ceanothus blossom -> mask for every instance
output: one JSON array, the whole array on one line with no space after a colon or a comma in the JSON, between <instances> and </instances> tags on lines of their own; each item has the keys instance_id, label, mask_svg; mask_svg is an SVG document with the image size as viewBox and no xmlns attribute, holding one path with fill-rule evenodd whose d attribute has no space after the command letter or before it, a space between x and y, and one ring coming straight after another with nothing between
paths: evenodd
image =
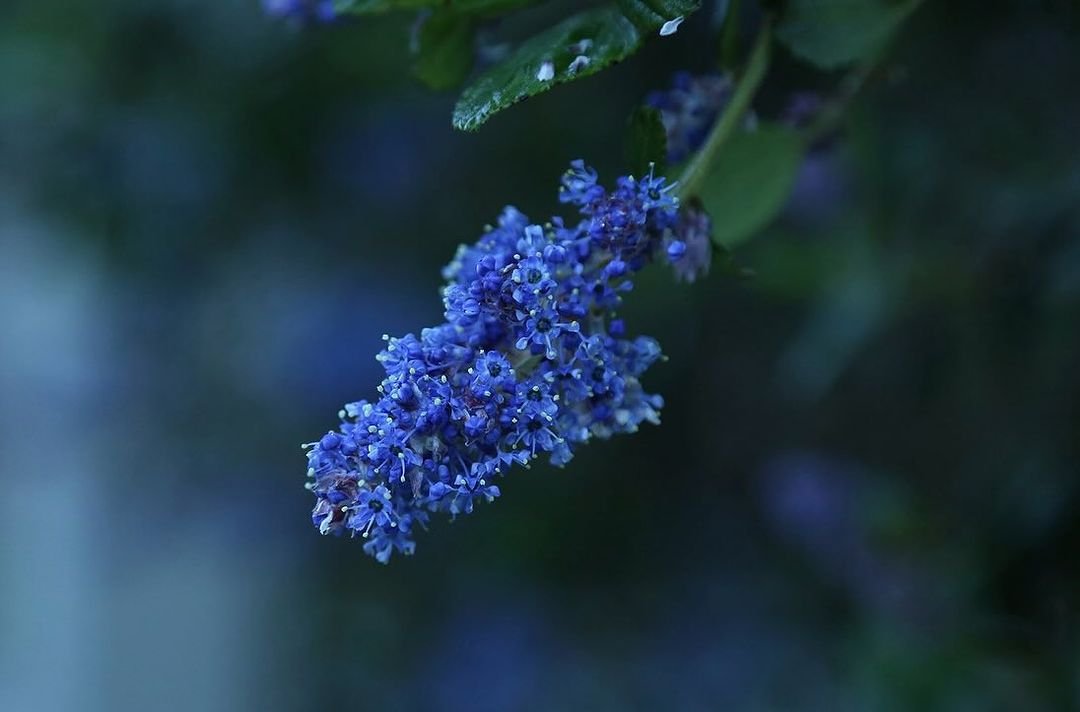
<instances>
[{"instance_id":1,"label":"ceanothus blossom","mask_svg":"<svg viewBox=\"0 0 1080 712\"><path fill-rule=\"evenodd\" d=\"M700 248L702 220L681 218L672 185L656 175L620 177L610 192L597 182L597 173L576 160L562 178L559 200L577 208L581 218L572 225L557 217L538 225L510 206L474 245L462 246L444 272L444 323L399 338L384 337L385 347L376 357L387 372L374 400L349 403L339 412L340 425L307 448L309 487L316 497L312 520L322 534L349 534L365 539L364 550L385 564L394 552L412 554L416 529L427 527L431 513L470 514L478 502L491 502L502 494L497 482L509 469L545 458L559 467L571 460L577 448L593 439L635 432L643 422L658 423L662 397L646 392L639 379L662 355L657 341L644 335L629 339L617 312L634 273L658 259L671 262L683 277L693 277L707 268L708 252Z\"/></svg>"}]
</instances>

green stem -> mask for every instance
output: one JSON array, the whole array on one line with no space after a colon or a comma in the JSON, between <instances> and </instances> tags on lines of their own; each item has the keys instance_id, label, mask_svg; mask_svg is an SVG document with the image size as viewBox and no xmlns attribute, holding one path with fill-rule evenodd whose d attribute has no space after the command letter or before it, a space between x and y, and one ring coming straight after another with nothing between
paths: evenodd
<instances>
[{"instance_id":1,"label":"green stem","mask_svg":"<svg viewBox=\"0 0 1080 712\"><path fill-rule=\"evenodd\" d=\"M758 35L749 57L745 70L728 105L708 136L705 142L686 167L678 183L678 194L681 200L696 194L708 172L714 158L721 147L730 137L739 125L766 73L768 67L771 44L771 23L767 19Z\"/></svg>"},{"instance_id":2,"label":"green stem","mask_svg":"<svg viewBox=\"0 0 1080 712\"><path fill-rule=\"evenodd\" d=\"M807 147L835 130L844 120L850 106L858 95L878 72L899 32L894 32L888 43L866 58L843 79L836 97L827 103L815 121L803 130L802 134ZM916 11L925 0L913 0L907 8L908 16Z\"/></svg>"},{"instance_id":3,"label":"green stem","mask_svg":"<svg viewBox=\"0 0 1080 712\"><path fill-rule=\"evenodd\" d=\"M737 62L739 43L741 0L730 0L727 15L724 19L721 35L721 67L726 70L734 67Z\"/></svg>"},{"instance_id":4,"label":"green stem","mask_svg":"<svg viewBox=\"0 0 1080 712\"><path fill-rule=\"evenodd\" d=\"M852 71L843 81L838 96L828 102L814 121L804 129L802 133L805 144L809 146L837 129L844 119L848 109L854 99L866 85L878 66L878 57L874 57Z\"/></svg>"}]
</instances>

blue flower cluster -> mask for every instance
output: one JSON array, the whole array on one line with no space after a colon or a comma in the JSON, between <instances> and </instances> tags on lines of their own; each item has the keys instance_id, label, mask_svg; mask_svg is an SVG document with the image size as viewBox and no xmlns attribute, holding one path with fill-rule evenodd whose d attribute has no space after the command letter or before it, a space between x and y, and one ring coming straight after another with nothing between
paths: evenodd
<instances>
[{"instance_id":1,"label":"blue flower cluster","mask_svg":"<svg viewBox=\"0 0 1080 712\"><path fill-rule=\"evenodd\" d=\"M646 104L660 111L667 135L668 162L676 163L684 159L700 147L712 126L731 98L733 87L732 79L726 75L710 75L694 76L686 72L679 72L674 75L671 88L665 91L653 91L646 98Z\"/></svg>"},{"instance_id":2,"label":"blue flower cluster","mask_svg":"<svg viewBox=\"0 0 1080 712\"><path fill-rule=\"evenodd\" d=\"M306 22L310 21L329 22L335 19L337 15L334 5L334 0L263 0L264 9L270 15L277 17L286 17Z\"/></svg>"},{"instance_id":3,"label":"blue flower cluster","mask_svg":"<svg viewBox=\"0 0 1080 712\"><path fill-rule=\"evenodd\" d=\"M669 245L669 257L674 258L672 264L676 277L681 280L692 283L699 277L707 275L712 261L712 221L699 200L694 199L683 205L674 233L678 238Z\"/></svg>"},{"instance_id":4,"label":"blue flower cluster","mask_svg":"<svg viewBox=\"0 0 1080 712\"><path fill-rule=\"evenodd\" d=\"M617 312L634 273L659 257L691 272L702 268L684 265L701 251L677 237L681 219L671 185L659 177L621 177L611 192L598 184L596 173L577 160L562 178L560 201L577 206L582 220L570 226L558 217L540 226L510 206L474 245L462 246L444 273L445 323L399 338L389 338L377 358L387 372L375 400L350 403L342 410L340 428L307 445L309 488L317 497L312 520L322 533L361 535L366 552L385 564L394 552L413 553L415 529L426 526L431 512L468 515L479 501L492 501L501 494L496 480L514 465L525 466L545 454L555 466L569 462L576 448L592 439L636 431L642 422L657 422L663 399L644 391L638 379L661 355L658 343L649 337L628 338Z\"/></svg>"}]
</instances>

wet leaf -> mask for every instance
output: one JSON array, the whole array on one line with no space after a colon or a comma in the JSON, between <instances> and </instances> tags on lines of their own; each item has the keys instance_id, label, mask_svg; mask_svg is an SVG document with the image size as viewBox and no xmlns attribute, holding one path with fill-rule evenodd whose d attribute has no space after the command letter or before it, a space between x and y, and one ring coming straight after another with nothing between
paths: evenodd
<instances>
[{"instance_id":1,"label":"wet leaf","mask_svg":"<svg viewBox=\"0 0 1080 712\"><path fill-rule=\"evenodd\" d=\"M642 34L614 5L575 15L529 39L508 57L483 74L464 90L454 110L453 125L458 129L475 130L495 113L527 98L548 90L556 85L592 75L632 54L641 44Z\"/></svg>"}]
</instances>

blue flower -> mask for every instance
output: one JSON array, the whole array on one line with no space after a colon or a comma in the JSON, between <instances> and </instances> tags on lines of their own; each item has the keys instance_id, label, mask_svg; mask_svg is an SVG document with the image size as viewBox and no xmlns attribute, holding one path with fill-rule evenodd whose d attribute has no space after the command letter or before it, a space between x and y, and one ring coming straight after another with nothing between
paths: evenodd
<instances>
[{"instance_id":1,"label":"blue flower","mask_svg":"<svg viewBox=\"0 0 1080 712\"><path fill-rule=\"evenodd\" d=\"M541 253L534 256L518 262L511 273L511 280L515 286L512 293L513 299L520 305L527 306L538 302L557 285L552 278L548 267Z\"/></svg>"},{"instance_id":2,"label":"blue flower","mask_svg":"<svg viewBox=\"0 0 1080 712\"><path fill-rule=\"evenodd\" d=\"M658 344L648 337L628 338L616 311L636 272L657 260L673 261L678 271L694 253L697 237L680 222L678 202L661 176L621 177L610 192L597 182L596 172L578 160L562 178L561 201L577 206L581 220L572 224L555 217L541 227L511 207L471 246L462 246L444 272L444 323L398 338L384 337L385 346L376 358L386 371L376 400L350 402L340 411L341 426L307 446L309 488L316 497L312 520L322 534L350 533L365 538L364 551L385 564L394 553L414 552L414 524L425 528L431 511L454 516L473 512L477 503L494 501L502 493L495 480L547 454L551 463L564 466L589 439L636 431L642 422L658 422L662 399L644 391L639 378L661 356Z\"/></svg>"},{"instance_id":3,"label":"blue flower","mask_svg":"<svg viewBox=\"0 0 1080 712\"><path fill-rule=\"evenodd\" d=\"M412 523L416 522L422 524L426 522L426 514L422 512L415 512L411 515L401 517L397 527L389 530L377 528L373 531L371 537L363 546L364 552L372 556L381 563L388 563L391 555L395 550L405 555L412 555L415 551L415 543L412 538Z\"/></svg>"},{"instance_id":4,"label":"blue flower","mask_svg":"<svg viewBox=\"0 0 1080 712\"><path fill-rule=\"evenodd\" d=\"M602 186L597 183L597 174L595 170L586 166L583 160L579 159L572 162L570 168L564 174L562 178L559 195L560 202L577 204L581 209L583 213L588 214L589 206L603 196L605 192Z\"/></svg>"},{"instance_id":5,"label":"blue flower","mask_svg":"<svg viewBox=\"0 0 1080 712\"><path fill-rule=\"evenodd\" d=\"M517 382L513 368L505 355L498 351L487 351L480 354L470 372L472 377L469 386L470 391L477 399L489 399L505 390L513 390Z\"/></svg>"},{"instance_id":6,"label":"blue flower","mask_svg":"<svg viewBox=\"0 0 1080 712\"><path fill-rule=\"evenodd\" d=\"M680 280L693 283L698 277L708 274L712 258L712 246L711 242L712 230L711 221L708 215L701 206L691 203L682 208L678 223L672 231L666 247L666 254L674 269L676 275Z\"/></svg>"},{"instance_id":7,"label":"blue flower","mask_svg":"<svg viewBox=\"0 0 1080 712\"><path fill-rule=\"evenodd\" d=\"M674 74L670 90L664 91L654 91L647 96L646 103L660 111L667 138L668 162L675 163L680 162L700 147L712 126L731 98L733 87L730 77L723 75L712 75L694 76L684 72Z\"/></svg>"},{"instance_id":8,"label":"blue flower","mask_svg":"<svg viewBox=\"0 0 1080 712\"><path fill-rule=\"evenodd\" d=\"M270 15L277 17L285 17L305 21L329 22L337 18L333 0L263 0L264 10Z\"/></svg>"},{"instance_id":9,"label":"blue flower","mask_svg":"<svg viewBox=\"0 0 1080 712\"><path fill-rule=\"evenodd\" d=\"M432 486L432 494L428 499L437 503L437 508L448 512L453 520L459 514L472 514L474 507L474 500L479 499L488 502L493 502L501 493L497 485L470 486L462 482L456 486L450 486L440 482Z\"/></svg>"},{"instance_id":10,"label":"blue flower","mask_svg":"<svg viewBox=\"0 0 1080 712\"><path fill-rule=\"evenodd\" d=\"M518 383L512 407L506 412L523 417L540 416L549 418L559 410L556 402L557 394L553 394L551 384L547 378L540 378Z\"/></svg>"},{"instance_id":11,"label":"blue flower","mask_svg":"<svg viewBox=\"0 0 1080 712\"><path fill-rule=\"evenodd\" d=\"M558 357L561 338L566 333L577 333L581 330L579 323L573 320L569 321L563 320L551 305L531 310L526 314L524 322L517 331L520 335L514 346L519 350L528 350L535 354L543 354L552 361Z\"/></svg>"},{"instance_id":12,"label":"blue flower","mask_svg":"<svg viewBox=\"0 0 1080 712\"><path fill-rule=\"evenodd\" d=\"M357 497L355 506L351 508L352 513L347 523L349 528L360 533L366 538L374 525L382 530L396 525L396 517L394 513L390 492L385 486L380 485L373 490L361 490Z\"/></svg>"}]
</instances>

